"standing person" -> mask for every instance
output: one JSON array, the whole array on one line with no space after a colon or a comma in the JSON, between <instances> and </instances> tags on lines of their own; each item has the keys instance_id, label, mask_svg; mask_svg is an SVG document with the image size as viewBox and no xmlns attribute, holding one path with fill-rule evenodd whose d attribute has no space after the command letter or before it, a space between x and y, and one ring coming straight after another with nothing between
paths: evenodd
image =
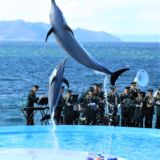
<instances>
[{"instance_id":1,"label":"standing person","mask_svg":"<svg viewBox=\"0 0 160 160\"><path fill-rule=\"evenodd\" d=\"M130 89L130 93L135 92L140 92L140 89L137 88L137 83L136 82L132 82L131 85Z\"/></svg>"},{"instance_id":2,"label":"standing person","mask_svg":"<svg viewBox=\"0 0 160 160\"><path fill-rule=\"evenodd\" d=\"M84 115L86 118L85 124L89 125L91 121L92 124L94 124L96 123L96 111L99 107L98 108L99 103L99 99L98 97L94 95L94 89L89 89L89 95L86 95L84 99L84 106L85 108ZM95 103L97 106L97 108L93 109L91 105L91 103Z\"/></svg>"},{"instance_id":3,"label":"standing person","mask_svg":"<svg viewBox=\"0 0 160 160\"><path fill-rule=\"evenodd\" d=\"M99 89L98 91L99 87L99 85L100 84L96 83L94 85L94 94L95 96L99 96Z\"/></svg>"},{"instance_id":4,"label":"standing person","mask_svg":"<svg viewBox=\"0 0 160 160\"><path fill-rule=\"evenodd\" d=\"M110 91L107 95L107 99L109 104L108 108L109 114L109 122L111 126L116 126L117 118L118 105L119 101L119 97L118 93L115 93L115 87L111 86L110 89Z\"/></svg>"},{"instance_id":5,"label":"standing person","mask_svg":"<svg viewBox=\"0 0 160 160\"><path fill-rule=\"evenodd\" d=\"M148 128L152 128L152 123L154 111L154 100L155 102L153 95L152 95L154 90L150 89L149 91L148 89L148 96L146 96L146 98L147 106L145 116L145 127Z\"/></svg>"},{"instance_id":6,"label":"standing person","mask_svg":"<svg viewBox=\"0 0 160 160\"><path fill-rule=\"evenodd\" d=\"M143 128L143 119L145 115L145 111L147 106L146 105L146 100L147 99L143 98L143 94L142 92L138 92L138 97L135 98L133 106L135 107L134 115L135 123L135 127L139 127Z\"/></svg>"},{"instance_id":7,"label":"standing person","mask_svg":"<svg viewBox=\"0 0 160 160\"><path fill-rule=\"evenodd\" d=\"M160 89L159 87L157 94L155 98L155 105L157 105L156 110L156 124L155 128L160 129Z\"/></svg>"},{"instance_id":8,"label":"standing person","mask_svg":"<svg viewBox=\"0 0 160 160\"><path fill-rule=\"evenodd\" d=\"M72 90L67 90L66 93L67 95L64 97L65 105L63 112L64 116L64 124L71 125L73 125L73 107L75 103L75 100L73 96L72 95Z\"/></svg>"},{"instance_id":9,"label":"standing person","mask_svg":"<svg viewBox=\"0 0 160 160\"><path fill-rule=\"evenodd\" d=\"M27 100L26 107L34 107L34 103L37 103L39 99L44 98L44 95L43 95L40 97L36 97L36 93L39 89L39 86L35 85L34 85L31 91L29 92ZM32 109L28 109L26 116L27 121L26 122L27 125L34 125L34 119L33 115L34 111Z\"/></svg>"},{"instance_id":10,"label":"standing person","mask_svg":"<svg viewBox=\"0 0 160 160\"><path fill-rule=\"evenodd\" d=\"M132 82L131 85L130 89L130 93L134 101L136 97L135 98L134 93L136 93L140 92L140 89L135 88L137 87L137 83L136 82ZM131 126L134 127L135 125L135 118L134 117L135 107L132 107L131 110L131 118L132 116ZM138 95L137 96L138 98Z\"/></svg>"},{"instance_id":11,"label":"standing person","mask_svg":"<svg viewBox=\"0 0 160 160\"><path fill-rule=\"evenodd\" d=\"M132 121L131 112L131 106L132 96L130 94L130 87L125 87L125 92L121 94L120 95L120 104L122 108L121 109L121 124L122 126L126 126L131 127L131 119Z\"/></svg>"},{"instance_id":12,"label":"standing person","mask_svg":"<svg viewBox=\"0 0 160 160\"><path fill-rule=\"evenodd\" d=\"M66 87L62 86L60 95L58 103L56 108L55 109L55 113L54 117L56 124L59 124L61 119L62 122L63 120L63 118L61 118L61 113L63 109L64 104L65 106L63 95L62 95L65 89L65 88Z\"/></svg>"}]
</instances>

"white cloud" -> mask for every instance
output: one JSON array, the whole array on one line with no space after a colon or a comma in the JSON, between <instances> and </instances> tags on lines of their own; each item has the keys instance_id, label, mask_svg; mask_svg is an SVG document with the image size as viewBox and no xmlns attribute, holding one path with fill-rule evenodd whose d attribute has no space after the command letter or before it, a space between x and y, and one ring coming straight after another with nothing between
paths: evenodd
<instances>
[{"instance_id":1,"label":"white cloud","mask_svg":"<svg viewBox=\"0 0 160 160\"><path fill-rule=\"evenodd\" d=\"M160 13L159 9L160 5L160 1L158 0L98 0L100 1L94 0L56 0L57 5L59 6L63 13L68 23L73 29L78 27L95 30L99 31L102 30L112 33L121 34L153 34L160 33L159 29L160 27ZM21 19L32 22L42 22L49 23L50 0L0 0L0 20L10 20Z\"/></svg>"}]
</instances>

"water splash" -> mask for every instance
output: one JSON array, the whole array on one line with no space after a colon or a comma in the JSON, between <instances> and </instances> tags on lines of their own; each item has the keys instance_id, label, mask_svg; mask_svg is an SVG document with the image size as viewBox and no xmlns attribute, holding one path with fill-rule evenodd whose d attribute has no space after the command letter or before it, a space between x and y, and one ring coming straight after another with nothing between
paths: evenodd
<instances>
[{"instance_id":1,"label":"water splash","mask_svg":"<svg viewBox=\"0 0 160 160\"><path fill-rule=\"evenodd\" d=\"M54 116L55 112L52 112L51 118L53 126L53 131L52 129L53 133L54 142L53 153L53 160L56 160L56 153L58 149L58 141L55 133L56 127L55 121L54 120Z\"/></svg>"}]
</instances>

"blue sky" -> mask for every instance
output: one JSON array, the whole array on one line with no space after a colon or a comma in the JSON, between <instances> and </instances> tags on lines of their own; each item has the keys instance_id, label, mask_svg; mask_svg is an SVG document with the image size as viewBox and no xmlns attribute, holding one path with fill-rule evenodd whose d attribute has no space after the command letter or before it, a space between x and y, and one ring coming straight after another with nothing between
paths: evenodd
<instances>
[{"instance_id":1,"label":"blue sky","mask_svg":"<svg viewBox=\"0 0 160 160\"><path fill-rule=\"evenodd\" d=\"M70 27L74 29L78 27L91 30L100 31L105 31L109 33L115 34L126 35L143 35L160 34L160 0L56 0L57 5L59 6L63 13ZM26 21L35 22L42 22L49 23L50 0L0 0L0 21L5 20L12 20L21 19Z\"/></svg>"}]
</instances>

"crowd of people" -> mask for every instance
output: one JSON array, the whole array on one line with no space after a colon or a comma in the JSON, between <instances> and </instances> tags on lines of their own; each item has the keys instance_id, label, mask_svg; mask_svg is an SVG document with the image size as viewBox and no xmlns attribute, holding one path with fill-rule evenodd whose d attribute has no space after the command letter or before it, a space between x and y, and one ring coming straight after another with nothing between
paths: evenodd
<instances>
[{"instance_id":1,"label":"crowd of people","mask_svg":"<svg viewBox=\"0 0 160 160\"><path fill-rule=\"evenodd\" d=\"M54 117L56 124L62 124L71 125L75 124L88 125L108 125L115 126L119 125L120 119L121 117L121 126L132 127L139 127L152 128L153 114L157 113L156 114L156 121L155 128L160 129L160 90L159 88L157 94L154 98L152 89L148 90L148 93L142 92L137 87L137 82L132 82L130 87L124 87L124 93L119 94L117 93L118 89L116 89L114 85L110 87L110 92L106 95L102 88L103 84L101 82L100 84L96 83L86 91L82 93L78 96L79 95L72 95L72 90L66 90L66 96L62 96L66 88L62 85L60 97L56 108ZM29 92L28 99L28 107L34 106L34 103L39 99L44 98L43 94L40 98L36 98L36 92L40 86L34 86L32 90ZM118 115L118 108L121 107L121 115ZM28 113L27 116L29 117L31 113ZM156 107L156 113L155 110L155 105Z\"/></svg>"}]
</instances>

